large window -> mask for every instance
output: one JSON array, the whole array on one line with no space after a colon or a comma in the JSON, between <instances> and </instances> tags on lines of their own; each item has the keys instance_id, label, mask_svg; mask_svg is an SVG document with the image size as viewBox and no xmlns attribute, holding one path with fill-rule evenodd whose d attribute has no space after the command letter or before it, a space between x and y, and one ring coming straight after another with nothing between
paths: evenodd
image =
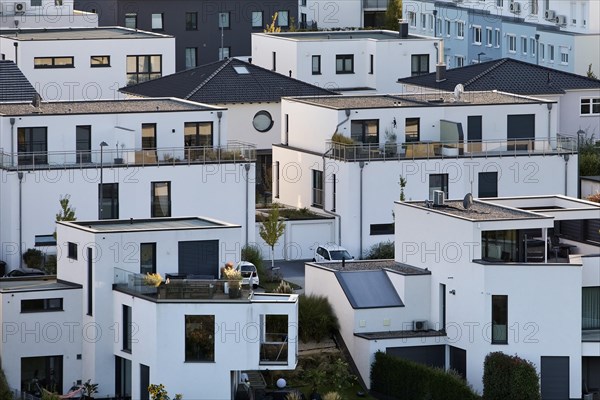
<instances>
[{"instance_id":1,"label":"large window","mask_svg":"<svg viewBox=\"0 0 600 400\"><path fill-rule=\"evenodd\" d=\"M42 312L63 311L63 298L46 298L44 299L33 299L21 300L21 313Z\"/></svg>"},{"instance_id":2,"label":"large window","mask_svg":"<svg viewBox=\"0 0 600 400\"><path fill-rule=\"evenodd\" d=\"M187 47L189 48L185 48L185 67L186 69L193 68L197 66L197 48L195 47Z\"/></svg>"},{"instance_id":3,"label":"large window","mask_svg":"<svg viewBox=\"0 0 600 400\"><path fill-rule=\"evenodd\" d=\"M596 329L600 329L600 287L584 287L582 290L582 329L587 330Z\"/></svg>"},{"instance_id":4,"label":"large window","mask_svg":"<svg viewBox=\"0 0 600 400\"><path fill-rule=\"evenodd\" d=\"M213 144L213 126L212 122L186 122L184 125L184 142L187 154L187 148L194 147L206 146L211 147Z\"/></svg>"},{"instance_id":5,"label":"large window","mask_svg":"<svg viewBox=\"0 0 600 400\"><path fill-rule=\"evenodd\" d=\"M151 14L151 24L152 30L164 30L164 14L162 13Z\"/></svg>"},{"instance_id":6,"label":"large window","mask_svg":"<svg viewBox=\"0 0 600 400\"><path fill-rule=\"evenodd\" d=\"M214 347L215 339L215 319L214 315L185 315L185 362L213 362L215 359L215 351Z\"/></svg>"},{"instance_id":7,"label":"large window","mask_svg":"<svg viewBox=\"0 0 600 400\"><path fill-rule=\"evenodd\" d=\"M482 41L482 28L479 26L474 26L473 29L473 40L474 44L479 45L481 45Z\"/></svg>"},{"instance_id":8,"label":"large window","mask_svg":"<svg viewBox=\"0 0 600 400\"><path fill-rule=\"evenodd\" d=\"M600 97L596 98L582 98L580 101L580 111L581 115L596 115L600 114Z\"/></svg>"},{"instance_id":9,"label":"large window","mask_svg":"<svg viewBox=\"0 0 600 400\"><path fill-rule=\"evenodd\" d=\"M433 197L434 191L443 191L446 199L448 196L448 174L429 174L429 199L433 201L434 195Z\"/></svg>"},{"instance_id":10,"label":"large window","mask_svg":"<svg viewBox=\"0 0 600 400\"><path fill-rule=\"evenodd\" d=\"M143 274L152 273L156 273L156 243L140 243L140 273Z\"/></svg>"},{"instance_id":11,"label":"large window","mask_svg":"<svg viewBox=\"0 0 600 400\"><path fill-rule=\"evenodd\" d=\"M312 206L322 208L324 207L323 190L323 171L317 170L312 170Z\"/></svg>"},{"instance_id":12,"label":"large window","mask_svg":"<svg viewBox=\"0 0 600 400\"><path fill-rule=\"evenodd\" d=\"M429 73L429 54L417 54L411 56L411 76L416 76L425 74Z\"/></svg>"},{"instance_id":13,"label":"large window","mask_svg":"<svg viewBox=\"0 0 600 400\"><path fill-rule=\"evenodd\" d=\"M230 27L230 13L228 12L222 12L218 14L218 27L220 28L229 29Z\"/></svg>"},{"instance_id":14,"label":"large window","mask_svg":"<svg viewBox=\"0 0 600 400\"><path fill-rule=\"evenodd\" d=\"M18 357L11 367L13 373L17 372L13 370L18 370L20 363L20 371L22 379L22 384L21 389L23 393L34 388L29 387L32 380L36 380L40 387L53 391L63 387L63 355L53 355L55 356L35 357L21 357L19 361ZM35 334L35 330L30 334Z\"/></svg>"},{"instance_id":15,"label":"large window","mask_svg":"<svg viewBox=\"0 0 600 400\"><path fill-rule=\"evenodd\" d=\"M351 120L351 137L355 142L364 143L370 143L379 144L379 133L378 135L379 120Z\"/></svg>"},{"instance_id":16,"label":"large window","mask_svg":"<svg viewBox=\"0 0 600 400\"><path fill-rule=\"evenodd\" d=\"M137 29L137 14L135 13L129 13L125 14L125 27L128 28L133 29Z\"/></svg>"},{"instance_id":17,"label":"large window","mask_svg":"<svg viewBox=\"0 0 600 400\"><path fill-rule=\"evenodd\" d=\"M64 56L60 57L34 57L34 69L51 68L74 68L74 57L70 56Z\"/></svg>"},{"instance_id":18,"label":"large window","mask_svg":"<svg viewBox=\"0 0 600 400\"><path fill-rule=\"evenodd\" d=\"M515 230L502 230L500 231L486 231L482 232L482 258L487 261L496 262L519 262L518 251L518 232Z\"/></svg>"},{"instance_id":19,"label":"large window","mask_svg":"<svg viewBox=\"0 0 600 400\"><path fill-rule=\"evenodd\" d=\"M342 55L336 55L336 74L354 73L354 56L350 54L346 54Z\"/></svg>"},{"instance_id":20,"label":"large window","mask_svg":"<svg viewBox=\"0 0 600 400\"><path fill-rule=\"evenodd\" d=\"M280 27L288 27L289 25L289 11L278 11L277 16L277 25Z\"/></svg>"},{"instance_id":21,"label":"large window","mask_svg":"<svg viewBox=\"0 0 600 400\"><path fill-rule=\"evenodd\" d=\"M317 75L321 74L321 56L319 55L313 55L312 58L312 73L313 75Z\"/></svg>"},{"instance_id":22,"label":"large window","mask_svg":"<svg viewBox=\"0 0 600 400\"><path fill-rule=\"evenodd\" d=\"M122 350L126 352L131 353L132 349L132 308L126 305L122 305Z\"/></svg>"},{"instance_id":23,"label":"large window","mask_svg":"<svg viewBox=\"0 0 600 400\"><path fill-rule=\"evenodd\" d=\"M185 27L187 31L191 31L199 29L198 28L198 13L196 12L186 12L185 17Z\"/></svg>"},{"instance_id":24,"label":"large window","mask_svg":"<svg viewBox=\"0 0 600 400\"><path fill-rule=\"evenodd\" d=\"M498 172L480 172L478 175L478 198L494 197L498 196Z\"/></svg>"},{"instance_id":25,"label":"large window","mask_svg":"<svg viewBox=\"0 0 600 400\"><path fill-rule=\"evenodd\" d=\"M98 184L99 192L99 203L101 200L100 209L100 214L99 219L119 219L119 196L118 183L103 183L102 186Z\"/></svg>"},{"instance_id":26,"label":"large window","mask_svg":"<svg viewBox=\"0 0 600 400\"><path fill-rule=\"evenodd\" d=\"M151 217L171 217L171 182L151 182Z\"/></svg>"},{"instance_id":27,"label":"large window","mask_svg":"<svg viewBox=\"0 0 600 400\"><path fill-rule=\"evenodd\" d=\"M261 11L253 11L251 16L252 18L252 28L255 29L260 29L264 28L263 23L263 12Z\"/></svg>"},{"instance_id":28,"label":"large window","mask_svg":"<svg viewBox=\"0 0 600 400\"><path fill-rule=\"evenodd\" d=\"M18 138L17 150L18 152L18 160L20 165L27 164L48 164L47 149L47 127L25 127L23 128L18 128L17 134Z\"/></svg>"},{"instance_id":29,"label":"large window","mask_svg":"<svg viewBox=\"0 0 600 400\"><path fill-rule=\"evenodd\" d=\"M492 295L492 344L508 344L508 296L504 295Z\"/></svg>"},{"instance_id":30,"label":"large window","mask_svg":"<svg viewBox=\"0 0 600 400\"><path fill-rule=\"evenodd\" d=\"M406 118L405 123L405 142L416 142L420 141L420 118Z\"/></svg>"},{"instance_id":31,"label":"large window","mask_svg":"<svg viewBox=\"0 0 600 400\"><path fill-rule=\"evenodd\" d=\"M142 124L142 149L156 149L157 145L157 135L156 124L151 123Z\"/></svg>"},{"instance_id":32,"label":"large window","mask_svg":"<svg viewBox=\"0 0 600 400\"><path fill-rule=\"evenodd\" d=\"M127 57L127 84L131 85L147 81L158 78L162 76L162 55L132 55Z\"/></svg>"},{"instance_id":33,"label":"large window","mask_svg":"<svg viewBox=\"0 0 600 400\"><path fill-rule=\"evenodd\" d=\"M91 162L91 126L86 125L84 126L76 126L76 153L77 163L87 163Z\"/></svg>"}]
</instances>

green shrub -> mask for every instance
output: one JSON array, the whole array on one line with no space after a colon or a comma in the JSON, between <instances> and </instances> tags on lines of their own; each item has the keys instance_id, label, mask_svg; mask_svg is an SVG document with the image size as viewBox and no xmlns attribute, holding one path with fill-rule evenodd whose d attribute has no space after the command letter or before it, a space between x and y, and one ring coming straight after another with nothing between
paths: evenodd
<instances>
[{"instance_id":1,"label":"green shrub","mask_svg":"<svg viewBox=\"0 0 600 400\"><path fill-rule=\"evenodd\" d=\"M381 242L374 245L369 248L365 256L365 259L394 259L394 242L390 241L384 241L386 242Z\"/></svg>"},{"instance_id":2,"label":"green shrub","mask_svg":"<svg viewBox=\"0 0 600 400\"><path fill-rule=\"evenodd\" d=\"M429 400L474 400L479 398L463 380L455 373L436 368L432 368L421 364L388 355L381 352L377 352L371 368L371 386L372 390L394 399Z\"/></svg>"},{"instance_id":3,"label":"green shrub","mask_svg":"<svg viewBox=\"0 0 600 400\"><path fill-rule=\"evenodd\" d=\"M540 392L539 379L535 367L532 363L517 356L513 356L507 355L501 352L488 353L484 362L484 372L483 379L484 391L483 398L486 400L501 400L510 398L516 400L540 400Z\"/></svg>"},{"instance_id":4,"label":"green shrub","mask_svg":"<svg viewBox=\"0 0 600 400\"><path fill-rule=\"evenodd\" d=\"M23 255L23 260L28 267L33 268L38 268L42 266L43 261L44 257L42 252L39 249L29 248Z\"/></svg>"},{"instance_id":5,"label":"green shrub","mask_svg":"<svg viewBox=\"0 0 600 400\"><path fill-rule=\"evenodd\" d=\"M43 270L49 275L56 275L57 273L57 256L55 255L48 255L44 264Z\"/></svg>"},{"instance_id":6,"label":"green shrub","mask_svg":"<svg viewBox=\"0 0 600 400\"><path fill-rule=\"evenodd\" d=\"M10 390L7 383L6 378L2 369L0 369L0 399L5 400L12 400L13 398L13 394Z\"/></svg>"},{"instance_id":7,"label":"green shrub","mask_svg":"<svg viewBox=\"0 0 600 400\"><path fill-rule=\"evenodd\" d=\"M255 245L245 245L241 250L241 260L250 262L256 266L260 281L262 281L265 275L265 271L262 258L261 251L259 247Z\"/></svg>"},{"instance_id":8,"label":"green shrub","mask_svg":"<svg viewBox=\"0 0 600 400\"><path fill-rule=\"evenodd\" d=\"M353 139L352 139L337 132L332 135L331 140L333 142L342 144L351 145L355 144Z\"/></svg>"},{"instance_id":9,"label":"green shrub","mask_svg":"<svg viewBox=\"0 0 600 400\"><path fill-rule=\"evenodd\" d=\"M339 328L338 320L327 298L323 296L310 295L308 296L303 294L299 298L299 337L303 342L314 341L319 342L323 339L329 337L333 332Z\"/></svg>"}]
</instances>

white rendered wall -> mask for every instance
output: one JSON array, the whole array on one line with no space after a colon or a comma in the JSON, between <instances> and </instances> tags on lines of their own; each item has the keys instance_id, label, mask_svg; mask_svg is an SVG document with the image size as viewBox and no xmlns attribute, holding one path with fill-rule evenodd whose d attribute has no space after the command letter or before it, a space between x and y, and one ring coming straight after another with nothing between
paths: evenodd
<instances>
[{"instance_id":1,"label":"white rendered wall","mask_svg":"<svg viewBox=\"0 0 600 400\"><path fill-rule=\"evenodd\" d=\"M363 26L362 15L362 2L359 0L349 0L329 2L324 2L313 0L306 0L306 6L300 6L299 11L299 15L304 12L307 16L307 22L310 28L312 21L317 23L317 28L321 29L340 28L352 27L355 28Z\"/></svg>"},{"instance_id":2,"label":"white rendered wall","mask_svg":"<svg viewBox=\"0 0 600 400\"><path fill-rule=\"evenodd\" d=\"M229 140L235 140L254 144L257 149L266 149L271 150L272 144L280 142L281 122L281 111L280 102L275 103L259 103L227 104L219 105L227 108L227 129L225 131ZM268 132L260 132L256 130L252 124L254 116L260 111L267 111L271 116L274 124Z\"/></svg>"}]
</instances>

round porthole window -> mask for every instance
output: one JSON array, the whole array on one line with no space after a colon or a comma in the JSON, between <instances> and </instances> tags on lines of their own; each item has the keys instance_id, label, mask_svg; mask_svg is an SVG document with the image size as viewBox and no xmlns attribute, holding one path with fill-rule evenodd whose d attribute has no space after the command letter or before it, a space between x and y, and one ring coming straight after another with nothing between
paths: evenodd
<instances>
[{"instance_id":1,"label":"round porthole window","mask_svg":"<svg viewBox=\"0 0 600 400\"><path fill-rule=\"evenodd\" d=\"M253 121L253 125L256 130L260 132L265 132L269 131L272 127L274 122L270 113L264 110L261 110L254 115Z\"/></svg>"}]
</instances>

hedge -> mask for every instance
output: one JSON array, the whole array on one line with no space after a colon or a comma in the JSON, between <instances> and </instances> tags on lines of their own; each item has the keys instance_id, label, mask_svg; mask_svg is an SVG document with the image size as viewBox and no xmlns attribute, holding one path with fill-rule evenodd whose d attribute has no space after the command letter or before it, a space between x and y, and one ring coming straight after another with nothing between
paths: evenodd
<instances>
[{"instance_id":1,"label":"hedge","mask_svg":"<svg viewBox=\"0 0 600 400\"><path fill-rule=\"evenodd\" d=\"M488 353L484 362L484 372L483 379L484 391L483 398L486 400L503 400L507 399L516 400L537 400L541 399L539 382L539 378L535 367L532 363L517 356L512 356L499 352Z\"/></svg>"},{"instance_id":2,"label":"hedge","mask_svg":"<svg viewBox=\"0 0 600 400\"><path fill-rule=\"evenodd\" d=\"M463 380L455 373L445 371L441 369L430 367L407 360L388 355L382 352L377 352L371 368L371 390L382 394L391 399L432 400L474 400L479 398Z\"/></svg>"},{"instance_id":3,"label":"hedge","mask_svg":"<svg viewBox=\"0 0 600 400\"><path fill-rule=\"evenodd\" d=\"M0 399L5 400L11 400L13 399L13 395L9 388L7 383L6 378L2 369L0 369Z\"/></svg>"}]
</instances>

